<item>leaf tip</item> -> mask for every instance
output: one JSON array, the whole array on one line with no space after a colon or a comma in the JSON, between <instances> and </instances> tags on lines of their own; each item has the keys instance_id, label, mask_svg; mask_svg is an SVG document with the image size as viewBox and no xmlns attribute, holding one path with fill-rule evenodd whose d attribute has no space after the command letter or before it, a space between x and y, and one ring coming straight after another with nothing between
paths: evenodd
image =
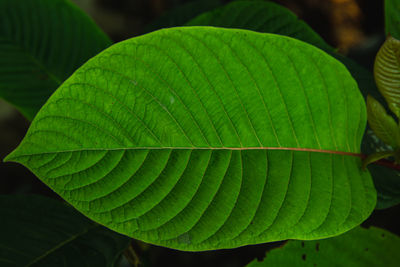
<instances>
[{"instance_id":1,"label":"leaf tip","mask_svg":"<svg viewBox=\"0 0 400 267\"><path fill-rule=\"evenodd\" d=\"M3 162L6 163L6 162L10 162L14 161L15 157L13 156L14 152L14 151L12 152L5 157L3 158Z\"/></svg>"},{"instance_id":2,"label":"leaf tip","mask_svg":"<svg viewBox=\"0 0 400 267\"><path fill-rule=\"evenodd\" d=\"M19 161L17 159L21 156L19 152L19 147L18 147L15 149L5 157L4 156L3 161L4 163L9 162L15 162L19 163Z\"/></svg>"}]
</instances>

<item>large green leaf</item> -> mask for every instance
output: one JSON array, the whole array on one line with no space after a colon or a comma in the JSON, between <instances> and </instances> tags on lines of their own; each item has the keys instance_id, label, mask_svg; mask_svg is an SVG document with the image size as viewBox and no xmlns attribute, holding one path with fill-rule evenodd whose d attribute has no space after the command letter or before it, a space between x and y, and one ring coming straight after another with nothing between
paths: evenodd
<instances>
[{"instance_id":1,"label":"large green leaf","mask_svg":"<svg viewBox=\"0 0 400 267\"><path fill-rule=\"evenodd\" d=\"M291 37L308 43L320 48L342 62L349 70L357 82L361 91L365 97L370 94L378 100L377 89L372 74L364 68L352 60L335 52L335 49L328 44L307 24L303 21L297 18L295 14L286 8L269 1L256 0L250 1L238 0L200 15L186 23L186 25L193 26L212 26L228 28L246 29L266 33L273 33Z\"/></svg>"},{"instance_id":2,"label":"large green leaf","mask_svg":"<svg viewBox=\"0 0 400 267\"><path fill-rule=\"evenodd\" d=\"M248 29L268 33L274 33L289 36L309 43L322 49L343 63L348 69L357 82L360 89L365 98L369 94L383 103L383 99L377 89L372 73L352 60L335 52L333 48L324 42L307 24L300 20L289 10L274 3L267 1L253 0L255 1L236 1L228 4L213 11L201 15L186 24L199 26L203 25L233 28ZM374 183L378 192L378 197L377 208L387 208L400 202L400 186L399 171L373 164L368 166L374 179ZM362 152L368 154L372 154L383 150L382 144L371 131L366 131L362 143Z\"/></svg>"},{"instance_id":3,"label":"large green leaf","mask_svg":"<svg viewBox=\"0 0 400 267\"><path fill-rule=\"evenodd\" d=\"M361 170L361 160L352 153L359 153L361 140L366 124L365 104L355 82L342 64L320 50L301 41L277 35L210 27L183 27L163 30L122 42L104 51L84 65L55 92L36 117L22 143L6 160L21 162L64 198L89 217L117 231L147 242L183 250L205 250L232 247L291 238L313 239L337 235L361 223L373 211L376 196L369 173Z\"/></svg>"},{"instance_id":4,"label":"large green leaf","mask_svg":"<svg viewBox=\"0 0 400 267\"><path fill-rule=\"evenodd\" d=\"M391 35L398 39L400 39L400 1L398 0L385 0L385 25L386 33L387 35Z\"/></svg>"},{"instance_id":5,"label":"large green leaf","mask_svg":"<svg viewBox=\"0 0 400 267\"><path fill-rule=\"evenodd\" d=\"M28 119L32 119L54 90L79 67L90 58L111 44L107 36L96 26L92 20L75 6L67 0L0 0L0 96L17 107Z\"/></svg>"},{"instance_id":6,"label":"large green leaf","mask_svg":"<svg viewBox=\"0 0 400 267\"><path fill-rule=\"evenodd\" d=\"M34 195L30 196L23 195L15 196L0 195L0 212L1 216L0 225L0 267L31 266L49 267L60 266L82 267L87 266L113 266L120 254L128 245L129 239L111 231L91 221L66 204L49 198Z\"/></svg>"},{"instance_id":7,"label":"large green leaf","mask_svg":"<svg viewBox=\"0 0 400 267\"><path fill-rule=\"evenodd\" d=\"M395 267L399 266L400 258L399 249L400 251L400 238L397 236L385 230L373 227L366 229L359 227L337 237L316 241L290 241L282 247L274 249L268 252L265 259L260 262L256 260L247 265L249 267L284 266L318 266L331 267L342 266L363 267L367 266L372 267L379 267L384 266L391 267Z\"/></svg>"},{"instance_id":8,"label":"large green leaf","mask_svg":"<svg viewBox=\"0 0 400 267\"><path fill-rule=\"evenodd\" d=\"M195 26L213 26L229 28L245 29L268 33L273 33L287 36L304 41L320 48L342 62L348 69L357 82L362 93L366 98L368 94L372 95L376 100L382 100L375 85L373 74L352 60L335 52L335 49L329 45L308 25L304 21L300 20L289 10L272 2L257 0L249 1L238 0L209 12L203 14L186 23L186 25Z\"/></svg>"}]
</instances>

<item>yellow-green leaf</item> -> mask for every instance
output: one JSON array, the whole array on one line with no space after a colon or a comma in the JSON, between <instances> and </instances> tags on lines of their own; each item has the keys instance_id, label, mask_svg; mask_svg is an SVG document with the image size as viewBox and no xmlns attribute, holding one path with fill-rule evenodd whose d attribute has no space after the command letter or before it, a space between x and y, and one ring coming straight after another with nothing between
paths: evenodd
<instances>
[{"instance_id":1,"label":"yellow-green leaf","mask_svg":"<svg viewBox=\"0 0 400 267\"><path fill-rule=\"evenodd\" d=\"M388 115L384 107L375 99L372 96L368 95L367 100L367 107L368 121L369 125L378 138L379 138L384 142L394 148L398 147L400 143L399 129L393 117Z\"/></svg>"},{"instance_id":2,"label":"yellow-green leaf","mask_svg":"<svg viewBox=\"0 0 400 267\"><path fill-rule=\"evenodd\" d=\"M390 109L399 119L400 115L400 61L400 41L396 39L391 36L388 36L387 39L380 49L377 55L375 60L374 71L375 80L378 88L381 93L384 97L387 102Z\"/></svg>"}]
</instances>

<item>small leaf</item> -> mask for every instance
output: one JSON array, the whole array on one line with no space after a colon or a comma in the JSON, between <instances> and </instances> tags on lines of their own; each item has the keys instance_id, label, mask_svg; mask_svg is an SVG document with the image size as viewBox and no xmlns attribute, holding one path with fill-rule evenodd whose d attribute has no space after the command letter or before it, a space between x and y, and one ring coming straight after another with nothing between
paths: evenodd
<instances>
[{"instance_id":1,"label":"small leaf","mask_svg":"<svg viewBox=\"0 0 400 267\"><path fill-rule=\"evenodd\" d=\"M364 169L368 166L367 165L382 159L390 157L395 155L395 152L393 151L383 151L381 152L377 152L373 154L369 155L368 156L368 157L363 160L362 168Z\"/></svg>"},{"instance_id":2,"label":"small leaf","mask_svg":"<svg viewBox=\"0 0 400 267\"><path fill-rule=\"evenodd\" d=\"M25 266L51 267L58 266L85 267L83 266L112 267L121 253L128 245L129 239L91 221L66 204L46 197L33 195L29 196L23 195L16 196L0 195L0 265L4 267Z\"/></svg>"},{"instance_id":3,"label":"small leaf","mask_svg":"<svg viewBox=\"0 0 400 267\"><path fill-rule=\"evenodd\" d=\"M392 116L388 115L386 111L382 105L376 100L372 96L368 95L367 100L367 107L368 123L378 138L379 138L384 142L389 145L394 149L400 146L400 130Z\"/></svg>"},{"instance_id":4,"label":"small leaf","mask_svg":"<svg viewBox=\"0 0 400 267\"><path fill-rule=\"evenodd\" d=\"M22 163L59 194L90 218L119 232L150 243L183 250L204 250L228 248L292 238L317 239L342 233L358 225L369 216L375 206L376 194L369 173L361 171L361 160L353 155L359 153L361 140L366 124L366 107L357 85L343 65L317 48L292 38L243 30L208 27L184 27L161 30L116 44L90 60L70 77L52 96L38 114L21 144L7 159Z\"/></svg>"},{"instance_id":5,"label":"small leaf","mask_svg":"<svg viewBox=\"0 0 400 267\"><path fill-rule=\"evenodd\" d=\"M385 24L386 34L395 37L396 39L400 39L400 4L399 0L385 0Z\"/></svg>"},{"instance_id":6,"label":"small leaf","mask_svg":"<svg viewBox=\"0 0 400 267\"><path fill-rule=\"evenodd\" d=\"M400 237L397 236L385 230L374 227L367 229L358 227L342 235L336 237L315 241L289 241L282 247L276 248L268 252L265 258L260 262L255 260L246 266L249 267L286 266L294 266L292 267L302 266L306 267L311 266L315 266L332 267L343 266L362 267L366 266L371 267L398 267L400 260Z\"/></svg>"},{"instance_id":7,"label":"small leaf","mask_svg":"<svg viewBox=\"0 0 400 267\"><path fill-rule=\"evenodd\" d=\"M111 44L109 39L94 23L91 19L68 0L0 0L0 96L18 108L26 118L31 120L55 89L80 66L90 58Z\"/></svg>"},{"instance_id":8,"label":"small leaf","mask_svg":"<svg viewBox=\"0 0 400 267\"><path fill-rule=\"evenodd\" d=\"M388 36L385 42L379 50L375 60L374 69L374 75L377 86L380 92L384 97L387 103L390 110L399 118L400 118L400 50L400 41L396 39L391 36Z\"/></svg>"}]
</instances>

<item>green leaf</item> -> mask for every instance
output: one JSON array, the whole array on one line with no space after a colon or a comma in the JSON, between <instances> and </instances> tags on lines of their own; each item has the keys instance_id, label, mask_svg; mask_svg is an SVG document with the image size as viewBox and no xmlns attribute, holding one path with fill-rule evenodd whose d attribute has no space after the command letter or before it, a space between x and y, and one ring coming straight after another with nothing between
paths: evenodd
<instances>
[{"instance_id":1,"label":"green leaf","mask_svg":"<svg viewBox=\"0 0 400 267\"><path fill-rule=\"evenodd\" d=\"M352 75L356 80L362 93L366 96L371 93L377 99L375 82L371 73L361 66L352 60L335 52L335 49L328 44L307 24L303 21L297 18L295 14L286 8L269 1L265 1L257 0L249 1L238 0L230 3L224 6L203 14L186 23L186 25L193 26L212 26L228 28L246 29L266 33L273 33L291 37L311 44L323 50L343 63L348 68Z\"/></svg>"},{"instance_id":2,"label":"green leaf","mask_svg":"<svg viewBox=\"0 0 400 267\"><path fill-rule=\"evenodd\" d=\"M272 2L256 0L252 1L235 1L224 6L203 14L191 20L186 24L193 26L212 26L228 28L246 29L266 33L273 33L291 37L311 44L320 48L343 63L348 69L357 82L361 91L365 97L370 94L379 100L379 96L372 74L367 70L352 60L335 52L335 49L328 44L308 25L304 21L300 20L290 10Z\"/></svg>"},{"instance_id":3,"label":"green leaf","mask_svg":"<svg viewBox=\"0 0 400 267\"><path fill-rule=\"evenodd\" d=\"M121 253L129 245L129 239L111 231L89 220L68 205L52 199L35 195L28 196L24 195L15 196L5 195L0 195L0 212L1 216L0 225L0 263L1 267L28 266L52 267L59 266L83 267L88 266L113 266Z\"/></svg>"},{"instance_id":4,"label":"green leaf","mask_svg":"<svg viewBox=\"0 0 400 267\"><path fill-rule=\"evenodd\" d=\"M0 96L17 107L28 119L32 119L54 90L79 67L90 58L109 46L111 42L107 36L96 26L92 20L74 5L66 0L0 0Z\"/></svg>"},{"instance_id":5,"label":"green leaf","mask_svg":"<svg viewBox=\"0 0 400 267\"><path fill-rule=\"evenodd\" d=\"M388 115L384 107L375 99L371 96L367 96L367 111L368 123L378 138L379 138L384 142L394 148L400 147L400 130L397 124L392 116Z\"/></svg>"},{"instance_id":6,"label":"green leaf","mask_svg":"<svg viewBox=\"0 0 400 267\"><path fill-rule=\"evenodd\" d=\"M147 33L153 31L164 28L179 26L183 25L191 19L204 12L208 11L221 5L221 2L218 0L195 0L197 1L192 1L178 6L168 11L152 23L146 26L143 33Z\"/></svg>"},{"instance_id":7,"label":"green leaf","mask_svg":"<svg viewBox=\"0 0 400 267\"><path fill-rule=\"evenodd\" d=\"M395 37L395 38L400 39L400 2L397 0L385 0L385 24L386 34Z\"/></svg>"},{"instance_id":8,"label":"green leaf","mask_svg":"<svg viewBox=\"0 0 400 267\"><path fill-rule=\"evenodd\" d=\"M399 118L400 118L400 50L400 41L390 36L388 36L385 42L379 50L375 60L374 69L374 75L377 86L380 92L384 97L387 103L390 110Z\"/></svg>"},{"instance_id":9,"label":"green leaf","mask_svg":"<svg viewBox=\"0 0 400 267\"><path fill-rule=\"evenodd\" d=\"M320 50L297 40L277 35L210 27L182 27L163 30L122 42L111 47L89 61L59 88L38 114L21 144L7 159L24 164L55 191L89 217L117 231L150 243L183 250L204 250L234 247L291 238L314 239L337 235L361 223L374 210L376 194L369 173L361 170L361 160L353 154L359 153L361 140L366 124L365 104L355 82L342 64Z\"/></svg>"},{"instance_id":10,"label":"green leaf","mask_svg":"<svg viewBox=\"0 0 400 267\"><path fill-rule=\"evenodd\" d=\"M369 94L379 101L384 100L378 91L372 73L352 60L335 52L334 48L325 43L306 23L298 20L292 12L271 2L255 0L253 1L235 1L215 10L202 15L189 22L188 25L202 25L217 26L229 28L234 28L249 29L267 33L274 33L296 38L316 46L322 49L343 63L348 69L357 82L360 89L365 98ZM375 185L378 191L378 207L385 208L400 202L400 186L399 171L376 165L370 165L369 168L372 174ZM367 131L364 136L362 146L362 152L369 155L382 150L382 145L373 135L372 131Z\"/></svg>"},{"instance_id":11,"label":"green leaf","mask_svg":"<svg viewBox=\"0 0 400 267\"><path fill-rule=\"evenodd\" d=\"M319 266L330 267L343 266L362 267L366 266L373 267L382 267L380 266L394 267L398 266L400 259L400 238L397 236L385 230L374 227L367 229L358 227L342 235L332 238L316 241L289 241L282 247L274 249L268 252L265 259L261 262L255 260L246 266L251 267L278 266Z\"/></svg>"}]
</instances>

